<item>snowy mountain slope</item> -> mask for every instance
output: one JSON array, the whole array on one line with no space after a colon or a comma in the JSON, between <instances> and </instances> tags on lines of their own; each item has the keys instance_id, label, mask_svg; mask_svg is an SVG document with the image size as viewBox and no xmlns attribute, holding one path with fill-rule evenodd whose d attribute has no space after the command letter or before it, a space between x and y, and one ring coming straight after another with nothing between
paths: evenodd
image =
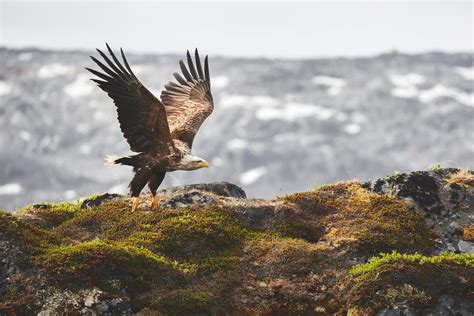
<instances>
[{"instance_id":1,"label":"snowy mountain slope","mask_svg":"<svg viewBox=\"0 0 474 316\"><path fill-rule=\"evenodd\" d=\"M444 166L472 167L474 148L474 108L472 55L433 53L418 55L391 53L371 58L295 60L235 59L210 56L212 88L216 105L214 114L204 123L195 142L194 153L211 162L211 168L192 172L177 172L167 175L163 187L196 182L227 181L241 184L250 196L267 197L307 189L313 185L330 182L336 179L381 177L396 170L426 169L429 165L440 163ZM103 156L107 154L128 154L128 147L120 132L112 101L90 81L84 67L92 65L87 52L65 52L0 48L0 81L0 207L10 209L35 201L70 199L96 192L111 191L124 192L130 178L130 170L125 167L107 167L103 165ZM178 70L178 56L130 55L129 59L135 72L149 89L158 96L165 82L172 79L172 73Z\"/></svg>"}]
</instances>

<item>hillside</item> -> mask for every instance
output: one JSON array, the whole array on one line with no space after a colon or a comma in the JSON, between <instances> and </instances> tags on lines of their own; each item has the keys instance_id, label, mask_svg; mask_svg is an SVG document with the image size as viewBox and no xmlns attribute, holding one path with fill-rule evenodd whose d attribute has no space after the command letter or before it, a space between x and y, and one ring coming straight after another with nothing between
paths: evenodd
<instances>
[{"instance_id":1,"label":"hillside","mask_svg":"<svg viewBox=\"0 0 474 316\"><path fill-rule=\"evenodd\" d=\"M401 173L367 182L350 181L316 187L312 190L280 196L271 200L249 199L241 188L229 183L214 183L183 186L160 191L160 211L151 211L149 197L144 195L138 211L131 212L130 199L113 194L95 195L77 202L32 204L13 213L0 212L0 314L23 315L81 314L116 315L312 315L473 315L474 309L474 172L456 169L436 169L409 173Z\"/></svg>"},{"instance_id":2,"label":"hillside","mask_svg":"<svg viewBox=\"0 0 474 316\"><path fill-rule=\"evenodd\" d=\"M296 191L304 191L313 185L354 178L369 179L400 171L420 170L437 163L450 167L472 167L474 132L471 125L474 118L472 54L455 54L433 53L409 55L394 52L368 58L338 58L301 60L245 59L210 56L211 79L216 111L204 124L197 136L193 151L210 162L212 168L191 172L176 172L166 176L164 186L177 186L187 183L225 181L240 185L249 196L267 198ZM0 207L10 210L41 200L56 201L69 200L88 195L91 191L125 193L131 171L125 167L103 168L103 157L108 154L124 155L129 152L120 132L112 101L89 80L90 76L84 69L93 65L88 51L50 51L30 49L19 50L0 48L0 160ZM178 68L178 60L184 56L130 54L129 59L135 72L146 86L157 95ZM200 47L202 55L207 52Z\"/></svg>"}]
</instances>

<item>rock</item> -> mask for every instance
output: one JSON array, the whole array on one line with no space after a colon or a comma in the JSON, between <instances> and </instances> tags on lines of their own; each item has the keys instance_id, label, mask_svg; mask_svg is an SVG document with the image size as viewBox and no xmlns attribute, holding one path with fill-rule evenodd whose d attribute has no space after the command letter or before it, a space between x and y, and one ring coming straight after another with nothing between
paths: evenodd
<instances>
[{"instance_id":1,"label":"rock","mask_svg":"<svg viewBox=\"0 0 474 316\"><path fill-rule=\"evenodd\" d=\"M175 209L180 208L185 208L197 205L209 205L215 203L216 201L212 196L203 192L193 189L189 192L185 192L177 191L173 192L172 197L166 200L166 204L165 202L163 207Z\"/></svg>"},{"instance_id":2,"label":"rock","mask_svg":"<svg viewBox=\"0 0 474 316\"><path fill-rule=\"evenodd\" d=\"M239 187L233 184L226 182L216 182L212 183L207 183L186 185L177 187L170 188L159 191L160 194L176 194L188 192L194 190L204 192L209 192L219 196L226 197L242 198L246 198L245 192Z\"/></svg>"},{"instance_id":3,"label":"rock","mask_svg":"<svg viewBox=\"0 0 474 316\"><path fill-rule=\"evenodd\" d=\"M83 201L81 205L81 209L99 206L106 202L110 201L110 200L123 197L122 195L111 193L113 194L107 193L99 195L87 199Z\"/></svg>"},{"instance_id":4,"label":"rock","mask_svg":"<svg viewBox=\"0 0 474 316\"><path fill-rule=\"evenodd\" d=\"M402 173L368 182L364 183L364 187L378 193L386 194L390 194L409 201L418 212L424 216L428 226L430 226L441 242L438 247L438 251L462 251L459 247L459 242L463 237L463 227L467 227L473 224L474 218L472 212L466 210L474 209L474 186L449 185L448 180L451 175L461 172L461 170L454 168L447 168L430 171L419 171L408 173Z\"/></svg>"},{"instance_id":5,"label":"rock","mask_svg":"<svg viewBox=\"0 0 474 316\"><path fill-rule=\"evenodd\" d=\"M450 315L469 316L474 314L474 301L463 298L452 296L446 295L442 295L437 304L434 306L425 310L422 315Z\"/></svg>"},{"instance_id":6,"label":"rock","mask_svg":"<svg viewBox=\"0 0 474 316\"><path fill-rule=\"evenodd\" d=\"M89 198L81 203L40 203L10 215L0 211L0 314L156 315L259 314L304 315L324 314L353 315L469 315L473 313L474 256L472 252L473 200L474 193L469 181L456 183L450 180L456 169L449 169L398 175L360 184L356 181L326 185L311 191L294 193L271 200L247 199L241 188L226 182L183 186L159 191L160 209L155 211L149 208L149 196L142 196L139 208L132 212L130 198L107 193Z\"/></svg>"},{"instance_id":7,"label":"rock","mask_svg":"<svg viewBox=\"0 0 474 316\"><path fill-rule=\"evenodd\" d=\"M460 251L465 253L474 254L474 243L462 240L460 240L458 244L458 248Z\"/></svg>"}]
</instances>

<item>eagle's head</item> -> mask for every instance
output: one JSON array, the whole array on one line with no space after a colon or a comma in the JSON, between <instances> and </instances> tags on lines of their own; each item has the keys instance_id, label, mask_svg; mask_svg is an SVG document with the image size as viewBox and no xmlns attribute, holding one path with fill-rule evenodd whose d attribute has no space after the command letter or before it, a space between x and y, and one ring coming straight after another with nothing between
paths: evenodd
<instances>
[{"instance_id":1,"label":"eagle's head","mask_svg":"<svg viewBox=\"0 0 474 316\"><path fill-rule=\"evenodd\" d=\"M181 160L179 163L180 170L194 170L202 168L209 167L209 163L205 160L199 157L191 155L185 155Z\"/></svg>"}]
</instances>

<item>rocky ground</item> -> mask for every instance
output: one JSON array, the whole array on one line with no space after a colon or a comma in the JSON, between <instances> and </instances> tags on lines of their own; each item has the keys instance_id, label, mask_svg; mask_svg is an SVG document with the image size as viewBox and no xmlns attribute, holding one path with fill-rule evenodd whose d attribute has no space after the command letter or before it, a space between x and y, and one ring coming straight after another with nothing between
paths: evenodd
<instances>
[{"instance_id":1,"label":"rocky ground","mask_svg":"<svg viewBox=\"0 0 474 316\"><path fill-rule=\"evenodd\" d=\"M160 210L150 210L150 197L144 195L138 210L132 213L129 198L114 194L96 195L75 203L42 203L28 206L11 214L0 211L0 315L29 315L81 314L88 315L325 315L473 315L474 308L474 172L456 169L437 169L394 175L368 182L349 181L317 187L310 191L281 196L271 200L247 199L243 190L229 183L212 183L171 188L160 192Z\"/></svg>"}]
</instances>

